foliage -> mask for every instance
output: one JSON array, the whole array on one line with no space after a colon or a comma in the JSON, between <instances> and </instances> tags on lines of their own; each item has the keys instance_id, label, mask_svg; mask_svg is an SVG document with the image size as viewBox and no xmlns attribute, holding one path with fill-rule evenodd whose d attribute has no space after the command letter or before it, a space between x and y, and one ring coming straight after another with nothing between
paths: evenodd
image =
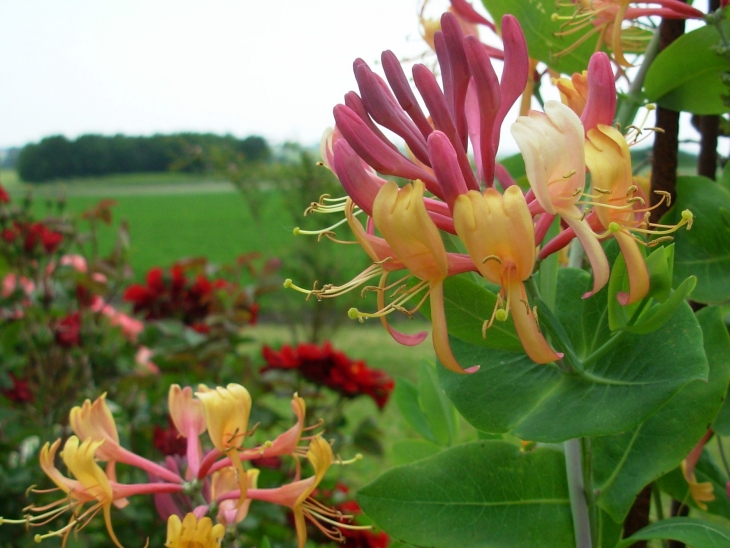
<instances>
[{"instance_id":1,"label":"foliage","mask_svg":"<svg viewBox=\"0 0 730 548\"><path fill-rule=\"evenodd\" d=\"M149 137L130 137L119 134L111 137L96 135L83 135L72 141L60 135L45 138L38 143L26 145L21 151L17 159L17 171L24 181L35 183L64 178L97 176L106 174L123 173L174 171L200 173L211 172L215 166L213 158L225 151L238 155L253 163L266 161L271 154L268 145L262 137L255 136L239 139L230 135L220 136L209 134L182 133L171 135L156 135Z\"/></svg>"}]
</instances>

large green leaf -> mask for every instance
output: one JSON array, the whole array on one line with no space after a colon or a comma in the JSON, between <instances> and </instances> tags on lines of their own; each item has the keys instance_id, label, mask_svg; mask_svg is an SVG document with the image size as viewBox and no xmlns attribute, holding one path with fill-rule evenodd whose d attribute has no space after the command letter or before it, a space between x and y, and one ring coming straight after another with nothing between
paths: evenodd
<instances>
[{"instance_id":1,"label":"large green leaf","mask_svg":"<svg viewBox=\"0 0 730 548\"><path fill-rule=\"evenodd\" d=\"M512 14L517 18L525 35L530 57L542 61L555 70L565 73L581 72L586 69L599 36L595 33L593 38L589 38L569 52L561 53L568 49L592 31L593 27L589 25L582 30L562 37L555 34L567 29L562 27L564 21L553 21L551 17L558 12L557 2L541 0L482 0L486 8L498 24L505 14ZM575 8L560 11L560 15L569 15Z\"/></svg>"},{"instance_id":2,"label":"large green leaf","mask_svg":"<svg viewBox=\"0 0 730 548\"><path fill-rule=\"evenodd\" d=\"M698 114L721 114L730 110L724 103L721 96L728 92L721 79L722 74L729 69L727 60L712 49L714 45L720 43L720 36L715 27L705 26L682 36L662 51L651 64L645 79L645 91L650 101L656 101L660 106L677 111L686 111ZM722 23L725 34L730 33L730 20Z\"/></svg>"},{"instance_id":3,"label":"large green leaf","mask_svg":"<svg viewBox=\"0 0 730 548\"><path fill-rule=\"evenodd\" d=\"M730 546L730 530L718 524L697 518L677 517L657 522L648 526L616 545L616 548L628 548L639 540L660 539L676 540L690 545L694 548L725 548Z\"/></svg>"},{"instance_id":4,"label":"large green leaf","mask_svg":"<svg viewBox=\"0 0 730 548\"><path fill-rule=\"evenodd\" d=\"M593 361L585 365L585 374L564 371L555 364L537 365L524 354L488 350L451 338L454 354L462 364L481 364L479 371L470 375L459 375L440 368L441 386L462 415L479 430L494 433L510 432L521 439L549 442L557 442L576 437L615 434L635 427L654 413L683 386L692 380L707 379L708 367L702 344L702 332L689 306L684 303L663 327L647 335L620 333L618 343L597 355ZM579 269L562 269L559 274L556 314L566 331L579 358L583 360L604 345L612 335L608 328L605 289L587 300L580 297L590 289L590 275Z\"/></svg>"},{"instance_id":5,"label":"large green leaf","mask_svg":"<svg viewBox=\"0 0 730 548\"><path fill-rule=\"evenodd\" d=\"M375 523L395 539L416 546L435 548L469 547L474 548L569 548L574 547L572 523L563 453L549 448L540 448L528 453L522 453L518 447L503 441L477 441L449 449L429 458L390 470L359 491L357 499L363 510Z\"/></svg>"},{"instance_id":6,"label":"large green leaf","mask_svg":"<svg viewBox=\"0 0 730 548\"><path fill-rule=\"evenodd\" d=\"M691 230L681 229L675 233L675 255L673 279L675 287L692 274L697 277L697 283L692 295L693 300L704 303L720 303L730 300L730 192L722 186L704 177L694 177L679 177L677 181L677 200L672 210L664 217L663 222L671 224L678 222L682 211L688 209L694 214L694 222Z\"/></svg>"},{"instance_id":7,"label":"large green leaf","mask_svg":"<svg viewBox=\"0 0 730 548\"><path fill-rule=\"evenodd\" d=\"M596 488L601 492L597 502L617 521L623 521L637 495L645 485L676 467L687 455L704 434L716 415L724 397L730 377L730 340L717 307L701 309L697 316L703 331L704 345L710 369L708 382L698 380L688 384L654 415L634 429L614 436L597 437L592 439Z\"/></svg>"}]
</instances>

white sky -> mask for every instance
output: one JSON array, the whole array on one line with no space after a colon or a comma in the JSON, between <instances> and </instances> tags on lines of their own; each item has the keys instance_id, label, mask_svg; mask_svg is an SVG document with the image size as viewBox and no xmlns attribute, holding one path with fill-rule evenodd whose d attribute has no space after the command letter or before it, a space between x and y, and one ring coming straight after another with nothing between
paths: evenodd
<instances>
[{"instance_id":1,"label":"white sky","mask_svg":"<svg viewBox=\"0 0 730 548\"><path fill-rule=\"evenodd\" d=\"M85 133L141 135L187 131L262 135L275 144L289 139L307 145L317 143L324 129L333 124L332 109L348 90L357 89L352 70L352 61L360 56L373 67L383 49L392 49L399 58L414 57L427 49L418 34L416 0L0 0L0 47L3 57L0 85L0 148L23 145L57 133L73 138ZM508 131L517 113L513 110L503 124L502 153L517 151ZM448 0L431 0L431 16L448 6ZM473 5L484 13L480 0L473 0Z\"/></svg>"},{"instance_id":2,"label":"white sky","mask_svg":"<svg viewBox=\"0 0 730 548\"><path fill-rule=\"evenodd\" d=\"M417 54L425 48L417 33L416 0L2 0L0 43L3 58L0 85L0 147L18 146L59 132L71 138L87 133L143 135L157 132L206 131L239 135L260 134L274 142L296 140L306 144L317 143L325 127L332 125L332 108L348 90L356 89L351 67L354 59L360 56L372 65L383 49L392 49L400 57Z\"/></svg>"}]
</instances>

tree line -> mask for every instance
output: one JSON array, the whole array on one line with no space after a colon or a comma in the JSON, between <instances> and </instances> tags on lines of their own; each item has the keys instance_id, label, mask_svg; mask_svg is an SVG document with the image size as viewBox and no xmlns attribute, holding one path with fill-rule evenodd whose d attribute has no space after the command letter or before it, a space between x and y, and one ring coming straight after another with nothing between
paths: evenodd
<instances>
[{"instance_id":1,"label":"tree line","mask_svg":"<svg viewBox=\"0 0 730 548\"><path fill-rule=\"evenodd\" d=\"M214 171L222 158L235 157L254 163L266 161L271 153L268 143L261 136L251 136L241 139L228 135L223 136L212 134L181 133L169 135L157 134L149 137L88 135L83 135L72 141L61 135L44 138L38 143L25 145L17 157L16 168L21 179L27 182L41 182L56 179L126 173L176 171L195 173Z\"/></svg>"}]
</instances>

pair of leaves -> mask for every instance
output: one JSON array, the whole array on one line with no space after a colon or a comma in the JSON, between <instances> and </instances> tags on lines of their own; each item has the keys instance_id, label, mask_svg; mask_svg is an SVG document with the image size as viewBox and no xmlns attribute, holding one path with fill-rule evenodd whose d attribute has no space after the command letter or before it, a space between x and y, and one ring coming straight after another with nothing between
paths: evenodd
<instances>
[{"instance_id":1,"label":"pair of leaves","mask_svg":"<svg viewBox=\"0 0 730 548\"><path fill-rule=\"evenodd\" d=\"M489 349L452 338L452 350L463 367L481 364L480 371L470 375L457 375L442 368L438 370L442 387L461 414L479 430L492 433L510 432L521 439L548 442L557 442L577 437L615 434L634 428L654 413L689 381L707 379L708 367L702 344L702 332L689 307L684 303L658 331L642 336L628 333L612 334L608 326L607 289L588 299L580 299L591 287L590 276L582 270L561 268L558 279L556 318L565 329L572 353L585 363L585 373L567 372L554 365L536 365L525 354ZM620 344L605 344L613 337L621 337ZM447 299L460 300L447 290ZM468 306L478 306L472 300Z\"/></svg>"},{"instance_id":2,"label":"pair of leaves","mask_svg":"<svg viewBox=\"0 0 730 548\"><path fill-rule=\"evenodd\" d=\"M650 289L645 301L641 301L630 305L622 306L617 299L619 292L629 292L629 279L626 265L623 255L619 255L614 263L608 288L609 294L608 302L609 326L611 330L621 329L631 333L646 334L658 329L670 318L696 286L696 277L691 276L682 282L676 289L672 291L672 285L674 254L674 244L658 247L645 259L650 278Z\"/></svg>"},{"instance_id":3,"label":"pair of leaves","mask_svg":"<svg viewBox=\"0 0 730 548\"><path fill-rule=\"evenodd\" d=\"M725 113L730 110L721 97L729 91L720 76L729 69L727 58L715 52L713 46L721 43L721 38L716 28L712 26L704 26L680 37L661 52L652 63L647 73L645 81L645 91L648 99L667 109L704 115ZM730 32L730 21L724 21L721 25L726 36Z\"/></svg>"},{"instance_id":4,"label":"pair of leaves","mask_svg":"<svg viewBox=\"0 0 730 548\"><path fill-rule=\"evenodd\" d=\"M456 415L454 407L439 387L435 368L427 363L422 363L419 370L417 385L404 378L398 378L394 394L394 398L401 414L424 440L401 440L394 445L394 456L397 463L406 463L435 454L443 448L452 445L456 436Z\"/></svg>"}]
</instances>

